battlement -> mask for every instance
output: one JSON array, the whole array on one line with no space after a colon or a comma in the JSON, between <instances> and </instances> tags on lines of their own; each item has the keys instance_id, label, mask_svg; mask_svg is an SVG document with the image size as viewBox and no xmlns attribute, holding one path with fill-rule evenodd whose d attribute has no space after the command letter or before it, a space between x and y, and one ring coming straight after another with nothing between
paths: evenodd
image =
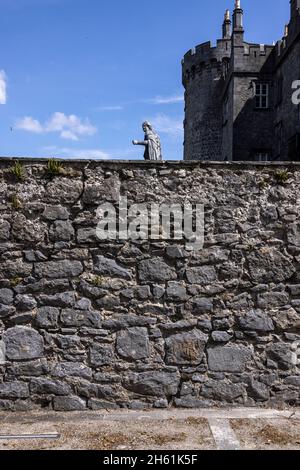
<instances>
[{"instance_id":1,"label":"battlement","mask_svg":"<svg viewBox=\"0 0 300 470\"><path fill-rule=\"evenodd\" d=\"M275 46L273 45L258 44L248 43L244 42L244 55L247 55L255 57L267 56L271 54L274 49Z\"/></svg>"},{"instance_id":2,"label":"battlement","mask_svg":"<svg viewBox=\"0 0 300 470\"><path fill-rule=\"evenodd\" d=\"M275 47L276 49L276 63L280 63L285 56L293 45L293 44L297 39L300 33L300 5L295 11L293 15L289 24L285 26L284 36L277 42Z\"/></svg>"},{"instance_id":3,"label":"battlement","mask_svg":"<svg viewBox=\"0 0 300 470\"><path fill-rule=\"evenodd\" d=\"M299 78L300 36L300 0L290 0L291 10L290 23L285 27L283 37L275 44L262 44L245 41L243 1L235 0L232 18L229 10L225 11L221 38L214 45L209 41L198 45L186 53L182 61L183 84L185 88L185 108L184 145L185 159L213 160L220 158L227 160L266 158L277 159L280 151L286 160L292 155L300 154L299 136L300 132L298 110L290 100L291 91L290 82ZM253 86L253 81L259 81L266 86L257 87ZM285 81L280 77L288 77Z\"/></svg>"},{"instance_id":4,"label":"battlement","mask_svg":"<svg viewBox=\"0 0 300 470\"><path fill-rule=\"evenodd\" d=\"M203 62L208 63L212 61L219 61L221 62L224 57L230 57L231 49L231 39L221 39L217 41L217 46L212 46L210 41L200 44L193 48L188 51L185 55L182 61L182 65L186 67L190 67L198 63Z\"/></svg>"},{"instance_id":5,"label":"battlement","mask_svg":"<svg viewBox=\"0 0 300 470\"><path fill-rule=\"evenodd\" d=\"M194 78L203 72L203 70L210 68L216 68L220 70L224 61L229 62L231 54L231 39L222 39L217 41L217 45L213 47L210 41L203 43L188 51L185 55L182 61L183 73L183 79L184 85L190 78Z\"/></svg>"}]
</instances>

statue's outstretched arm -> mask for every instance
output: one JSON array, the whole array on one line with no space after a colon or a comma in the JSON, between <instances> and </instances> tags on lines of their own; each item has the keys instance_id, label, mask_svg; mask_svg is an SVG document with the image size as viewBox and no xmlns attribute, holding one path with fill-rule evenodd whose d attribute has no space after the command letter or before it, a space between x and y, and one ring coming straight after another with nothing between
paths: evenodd
<instances>
[{"instance_id":1,"label":"statue's outstretched arm","mask_svg":"<svg viewBox=\"0 0 300 470\"><path fill-rule=\"evenodd\" d=\"M133 145L137 145L146 146L150 143L147 141L143 141L133 140Z\"/></svg>"}]
</instances>

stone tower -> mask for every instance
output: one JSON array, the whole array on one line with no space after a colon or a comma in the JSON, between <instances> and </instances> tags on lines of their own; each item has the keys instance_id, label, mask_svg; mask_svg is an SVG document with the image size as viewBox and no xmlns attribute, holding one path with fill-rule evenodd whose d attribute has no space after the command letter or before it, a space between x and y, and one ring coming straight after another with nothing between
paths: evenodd
<instances>
[{"instance_id":1,"label":"stone tower","mask_svg":"<svg viewBox=\"0 0 300 470\"><path fill-rule=\"evenodd\" d=\"M184 57L182 62L183 70L183 84L185 88L185 120L184 125L185 131L184 158L188 160L200 155L202 160L216 160L220 159L222 141L221 137L222 119L222 115L220 112L221 103L222 79L228 68L231 55L231 27L230 12L226 10L222 31L222 39L218 40L216 47L212 47L210 42L204 43L189 51Z\"/></svg>"},{"instance_id":2,"label":"stone tower","mask_svg":"<svg viewBox=\"0 0 300 470\"><path fill-rule=\"evenodd\" d=\"M291 102L292 83L300 78L300 0L290 0L291 8L290 22L285 28L284 37L274 45L267 45L245 42L244 37L243 18L244 14L240 0L236 0L231 22L230 10L226 11L222 29L222 39L217 40L215 48L208 42L199 45L187 53L182 61L183 83L185 89L184 160L254 160L258 161L281 160L300 160L300 109Z\"/></svg>"}]
</instances>

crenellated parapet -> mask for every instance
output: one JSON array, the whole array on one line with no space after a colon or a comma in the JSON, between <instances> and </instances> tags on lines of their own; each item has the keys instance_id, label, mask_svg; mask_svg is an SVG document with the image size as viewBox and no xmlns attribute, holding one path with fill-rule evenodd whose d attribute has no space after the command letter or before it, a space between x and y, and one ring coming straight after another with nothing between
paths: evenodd
<instances>
[{"instance_id":1,"label":"crenellated parapet","mask_svg":"<svg viewBox=\"0 0 300 470\"><path fill-rule=\"evenodd\" d=\"M217 69L221 74L224 73L224 64L229 64L231 53L231 39L222 39L217 41L217 46L212 47L211 41L203 43L188 51L185 55L182 61L183 83L185 87L191 81L203 73L203 71L210 69Z\"/></svg>"}]
</instances>

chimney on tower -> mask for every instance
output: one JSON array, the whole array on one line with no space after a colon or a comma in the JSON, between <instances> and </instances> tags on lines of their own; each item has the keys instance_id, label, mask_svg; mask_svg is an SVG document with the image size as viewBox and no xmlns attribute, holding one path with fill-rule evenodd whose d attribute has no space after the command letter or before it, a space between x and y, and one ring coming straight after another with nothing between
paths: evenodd
<instances>
[{"instance_id":1,"label":"chimney on tower","mask_svg":"<svg viewBox=\"0 0 300 470\"><path fill-rule=\"evenodd\" d=\"M227 9L225 13L223 25L223 29L222 34L223 39L230 39L231 37L231 25L232 23L230 17L230 11Z\"/></svg>"},{"instance_id":2,"label":"chimney on tower","mask_svg":"<svg viewBox=\"0 0 300 470\"><path fill-rule=\"evenodd\" d=\"M233 14L233 32L244 32L243 25L243 11L241 7L241 1L239 0L235 0L235 8Z\"/></svg>"}]
</instances>

